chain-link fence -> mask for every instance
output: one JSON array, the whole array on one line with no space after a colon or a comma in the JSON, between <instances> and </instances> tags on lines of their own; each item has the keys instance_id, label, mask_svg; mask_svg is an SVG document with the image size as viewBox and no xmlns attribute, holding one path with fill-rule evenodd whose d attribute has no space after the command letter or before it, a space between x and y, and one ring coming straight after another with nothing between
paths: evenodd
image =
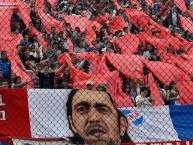
<instances>
[{"instance_id":1,"label":"chain-link fence","mask_svg":"<svg viewBox=\"0 0 193 145\"><path fill-rule=\"evenodd\" d=\"M129 144L136 143L151 143L189 140L193 139L193 94L193 0L188 0L0 0L0 49L1 53L0 64L0 138L1 144L27 145L46 144L58 144L115 145L123 143Z\"/></svg>"}]
</instances>

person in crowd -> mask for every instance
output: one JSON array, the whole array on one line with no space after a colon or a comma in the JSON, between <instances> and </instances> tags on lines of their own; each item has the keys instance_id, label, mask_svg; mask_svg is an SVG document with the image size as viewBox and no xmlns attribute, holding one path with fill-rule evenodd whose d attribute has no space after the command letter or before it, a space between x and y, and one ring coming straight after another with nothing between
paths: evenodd
<instances>
[{"instance_id":1,"label":"person in crowd","mask_svg":"<svg viewBox=\"0 0 193 145\"><path fill-rule=\"evenodd\" d=\"M53 88L56 89L70 89L71 88L68 83L64 82L63 81L62 77L60 77L56 79L56 82Z\"/></svg>"},{"instance_id":2,"label":"person in crowd","mask_svg":"<svg viewBox=\"0 0 193 145\"><path fill-rule=\"evenodd\" d=\"M21 77L20 76L16 76L14 79L13 89L14 88L22 88L31 82L32 81L23 82L22 84Z\"/></svg>"},{"instance_id":3,"label":"person in crowd","mask_svg":"<svg viewBox=\"0 0 193 145\"><path fill-rule=\"evenodd\" d=\"M7 56L7 52L5 51L1 51L0 67L0 72L1 70L3 74L3 78L9 80L11 76L11 61L9 60Z\"/></svg>"},{"instance_id":4,"label":"person in crowd","mask_svg":"<svg viewBox=\"0 0 193 145\"><path fill-rule=\"evenodd\" d=\"M148 88L146 87L142 87L140 90L140 95L136 96L136 105L137 107L152 106L153 105L153 101L152 103L153 99L151 97L147 97L148 92Z\"/></svg>"},{"instance_id":5,"label":"person in crowd","mask_svg":"<svg viewBox=\"0 0 193 145\"><path fill-rule=\"evenodd\" d=\"M160 87L160 83L157 81L155 81L157 87L159 92L160 96L162 99L163 104L165 104L166 100L166 90Z\"/></svg>"},{"instance_id":6,"label":"person in crowd","mask_svg":"<svg viewBox=\"0 0 193 145\"><path fill-rule=\"evenodd\" d=\"M0 84L1 86L4 79L3 78L3 73L4 72L0 71Z\"/></svg>"},{"instance_id":7,"label":"person in crowd","mask_svg":"<svg viewBox=\"0 0 193 145\"><path fill-rule=\"evenodd\" d=\"M110 94L109 94L105 92L96 91L84 90L73 89L68 96L69 96L66 104L67 110L67 115L70 127L70 128L74 134L74 136L70 138L72 142L73 143L78 144L82 144L93 145L93 143L99 145L97 144L110 145L115 144L119 145L121 143L128 142L126 143L131 142L131 140L127 133L127 131L128 123L126 118L115 106Z\"/></svg>"},{"instance_id":8,"label":"person in crowd","mask_svg":"<svg viewBox=\"0 0 193 145\"><path fill-rule=\"evenodd\" d=\"M56 70L52 71L51 70L47 64L45 64L41 72L40 70L37 74L37 75L39 78L39 82L40 88L45 88L50 89L54 87L54 81L55 75L63 69L65 69L63 68L67 65L66 64L67 63L62 64L60 68Z\"/></svg>"},{"instance_id":9,"label":"person in crowd","mask_svg":"<svg viewBox=\"0 0 193 145\"><path fill-rule=\"evenodd\" d=\"M96 90L99 91L106 92L106 86L103 84L99 84L96 86Z\"/></svg>"},{"instance_id":10,"label":"person in crowd","mask_svg":"<svg viewBox=\"0 0 193 145\"><path fill-rule=\"evenodd\" d=\"M92 90L94 86L94 85L92 81L87 81L86 84L86 89L88 90Z\"/></svg>"},{"instance_id":11,"label":"person in crowd","mask_svg":"<svg viewBox=\"0 0 193 145\"><path fill-rule=\"evenodd\" d=\"M179 103L179 94L176 88L176 82L175 81L171 81L168 88L166 96L166 105L178 105Z\"/></svg>"},{"instance_id":12,"label":"person in crowd","mask_svg":"<svg viewBox=\"0 0 193 145\"><path fill-rule=\"evenodd\" d=\"M7 80L3 80L1 85L0 88L10 88L9 85L8 81Z\"/></svg>"},{"instance_id":13,"label":"person in crowd","mask_svg":"<svg viewBox=\"0 0 193 145\"><path fill-rule=\"evenodd\" d=\"M29 43L29 35L27 34L25 35L24 35L22 40L21 40L20 44L24 44L27 48L31 43L30 41Z\"/></svg>"}]
</instances>

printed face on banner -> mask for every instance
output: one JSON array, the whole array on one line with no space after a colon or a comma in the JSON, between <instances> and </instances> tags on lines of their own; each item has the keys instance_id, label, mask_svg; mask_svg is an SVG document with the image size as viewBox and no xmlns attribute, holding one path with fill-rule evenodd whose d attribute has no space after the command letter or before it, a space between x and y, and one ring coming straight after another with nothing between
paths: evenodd
<instances>
[{"instance_id":1,"label":"printed face on banner","mask_svg":"<svg viewBox=\"0 0 193 145\"><path fill-rule=\"evenodd\" d=\"M110 100L110 96L107 94L108 93L95 91L95 92L87 90L78 90L73 97L72 102L72 115L67 117L69 117L70 124L73 131L78 134L82 137L85 143L88 144L95 142L106 144L114 142L119 143L121 142L121 136L123 136L126 131L127 127L127 122L124 117L120 117L119 119L117 110L113 104L112 100Z\"/></svg>"}]
</instances>

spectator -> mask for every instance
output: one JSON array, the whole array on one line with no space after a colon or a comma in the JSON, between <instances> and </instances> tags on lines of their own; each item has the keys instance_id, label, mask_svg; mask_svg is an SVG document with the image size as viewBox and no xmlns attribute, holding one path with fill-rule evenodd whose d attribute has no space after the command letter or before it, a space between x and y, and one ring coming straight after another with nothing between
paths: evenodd
<instances>
[{"instance_id":1,"label":"spectator","mask_svg":"<svg viewBox=\"0 0 193 145\"><path fill-rule=\"evenodd\" d=\"M29 43L29 36L30 35L26 34L22 37L24 38L20 41L20 44L24 44L27 48L31 43L30 41Z\"/></svg>"},{"instance_id":2,"label":"spectator","mask_svg":"<svg viewBox=\"0 0 193 145\"><path fill-rule=\"evenodd\" d=\"M4 72L3 73L3 78L7 80L9 80L11 76L11 62L7 57L7 52L5 51L1 51L0 67L0 71Z\"/></svg>"},{"instance_id":3,"label":"spectator","mask_svg":"<svg viewBox=\"0 0 193 145\"><path fill-rule=\"evenodd\" d=\"M59 69L52 71L51 70L48 65L44 65L42 72L39 71L37 74L37 75L39 78L39 82L40 88L45 88L50 89L54 87L54 81L55 75L63 69L64 69L65 65L65 62Z\"/></svg>"},{"instance_id":4,"label":"spectator","mask_svg":"<svg viewBox=\"0 0 193 145\"><path fill-rule=\"evenodd\" d=\"M4 79L3 78L3 73L4 72L0 71L0 84L1 86Z\"/></svg>"},{"instance_id":5,"label":"spectator","mask_svg":"<svg viewBox=\"0 0 193 145\"><path fill-rule=\"evenodd\" d=\"M86 89L88 90L92 90L94 86L92 81L87 81L86 84Z\"/></svg>"},{"instance_id":6,"label":"spectator","mask_svg":"<svg viewBox=\"0 0 193 145\"><path fill-rule=\"evenodd\" d=\"M70 82L71 77L70 72L70 67L66 67L62 75L63 81L69 84Z\"/></svg>"},{"instance_id":7,"label":"spectator","mask_svg":"<svg viewBox=\"0 0 193 145\"><path fill-rule=\"evenodd\" d=\"M106 92L106 86L103 84L99 84L96 86L96 90L99 91Z\"/></svg>"},{"instance_id":8,"label":"spectator","mask_svg":"<svg viewBox=\"0 0 193 145\"><path fill-rule=\"evenodd\" d=\"M160 85L158 81L155 81L157 87L159 92L160 96L162 99L163 104L165 104L166 100L166 90L160 87Z\"/></svg>"},{"instance_id":9,"label":"spectator","mask_svg":"<svg viewBox=\"0 0 193 145\"><path fill-rule=\"evenodd\" d=\"M21 77L20 76L16 76L14 79L14 83L13 88L22 88L31 82L31 81L26 82L22 83L21 81Z\"/></svg>"},{"instance_id":10,"label":"spectator","mask_svg":"<svg viewBox=\"0 0 193 145\"><path fill-rule=\"evenodd\" d=\"M9 87L12 88L13 88L14 83L14 79L16 76L16 74L12 72L11 75L9 83Z\"/></svg>"},{"instance_id":11,"label":"spectator","mask_svg":"<svg viewBox=\"0 0 193 145\"><path fill-rule=\"evenodd\" d=\"M28 47L25 51L24 56L23 54L21 58L20 58L26 69L29 69L29 63L33 61L36 63L39 63L40 61L39 53L36 55L38 55L37 58L30 54L31 52L29 48ZM35 49L34 47L33 49Z\"/></svg>"},{"instance_id":12,"label":"spectator","mask_svg":"<svg viewBox=\"0 0 193 145\"><path fill-rule=\"evenodd\" d=\"M135 96L131 94L131 90L129 85L126 85L125 90L125 94L130 98L134 105L135 106L136 105L135 98L137 96Z\"/></svg>"},{"instance_id":13,"label":"spectator","mask_svg":"<svg viewBox=\"0 0 193 145\"><path fill-rule=\"evenodd\" d=\"M169 15L169 23L172 27L172 30L175 31L176 31L177 26L179 26L179 15L178 11L176 7L172 7L174 8L171 8Z\"/></svg>"},{"instance_id":14,"label":"spectator","mask_svg":"<svg viewBox=\"0 0 193 145\"><path fill-rule=\"evenodd\" d=\"M151 106L154 104L150 101L154 100L150 97L146 97L148 92L148 91L147 87L142 87L140 91L140 96L139 94L136 98L136 103L137 107L147 106Z\"/></svg>"},{"instance_id":15,"label":"spectator","mask_svg":"<svg viewBox=\"0 0 193 145\"><path fill-rule=\"evenodd\" d=\"M169 87L167 91L166 100L166 105L175 105L179 104L179 100L178 102L179 98L179 94L176 88L176 83L173 81L171 81L169 85Z\"/></svg>"},{"instance_id":16,"label":"spectator","mask_svg":"<svg viewBox=\"0 0 193 145\"><path fill-rule=\"evenodd\" d=\"M9 84L7 80L3 80L1 86L1 88L9 88Z\"/></svg>"},{"instance_id":17,"label":"spectator","mask_svg":"<svg viewBox=\"0 0 193 145\"><path fill-rule=\"evenodd\" d=\"M56 89L70 89L71 88L67 82L63 82L63 81L62 77L60 77L56 79L56 83L53 88Z\"/></svg>"}]
</instances>

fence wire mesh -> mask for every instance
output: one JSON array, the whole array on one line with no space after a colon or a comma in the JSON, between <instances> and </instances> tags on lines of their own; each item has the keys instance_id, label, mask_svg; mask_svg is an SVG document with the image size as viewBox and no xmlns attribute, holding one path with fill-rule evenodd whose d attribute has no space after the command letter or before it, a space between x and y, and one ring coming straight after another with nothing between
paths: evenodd
<instances>
[{"instance_id":1,"label":"fence wire mesh","mask_svg":"<svg viewBox=\"0 0 193 145\"><path fill-rule=\"evenodd\" d=\"M160 145L165 142L189 140L193 139L193 59L193 0L0 0L0 127L0 145L55 145L74 144L97 145L112 145L159 142Z\"/></svg>"}]
</instances>

